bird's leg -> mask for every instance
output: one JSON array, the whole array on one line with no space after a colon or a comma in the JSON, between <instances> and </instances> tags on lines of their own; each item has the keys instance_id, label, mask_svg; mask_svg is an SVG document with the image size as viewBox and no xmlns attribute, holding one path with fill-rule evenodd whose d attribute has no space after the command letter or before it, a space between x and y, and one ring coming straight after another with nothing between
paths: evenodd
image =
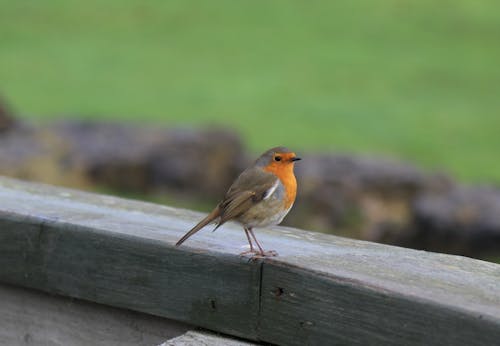
<instances>
[{"instance_id":1,"label":"bird's leg","mask_svg":"<svg viewBox=\"0 0 500 346\"><path fill-rule=\"evenodd\" d=\"M245 226L244 229L248 242L250 246L250 250L240 253L240 256L243 256L247 254L255 254L258 252L254 249L253 244L249 235L249 230Z\"/></svg>"},{"instance_id":2,"label":"bird's leg","mask_svg":"<svg viewBox=\"0 0 500 346\"><path fill-rule=\"evenodd\" d=\"M248 231L254 240L258 247L260 251L259 255L264 257L269 256L277 256L278 254L276 251L272 250L268 251L264 251L263 249L257 240L257 239L254 233L253 232L252 228L248 228Z\"/></svg>"},{"instance_id":3,"label":"bird's leg","mask_svg":"<svg viewBox=\"0 0 500 346\"><path fill-rule=\"evenodd\" d=\"M249 228L248 231L251 235L257 245L259 249L261 254L265 253L264 252L264 251L260 244L257 240L255 234L253 232L252 228Z\"/></svg>"},{"instance_id":4,"label":"bird's leg","mask_svg":"<svg viewBox=\"0 0 500 346\"><path fill-rule=\"evenodd\" d=\"M247 228L245 227L244 226L245 233L250 246L250 248L249 252L254 252L253 244L249 235L249 232Z\"/></svg>"}]
</instances>

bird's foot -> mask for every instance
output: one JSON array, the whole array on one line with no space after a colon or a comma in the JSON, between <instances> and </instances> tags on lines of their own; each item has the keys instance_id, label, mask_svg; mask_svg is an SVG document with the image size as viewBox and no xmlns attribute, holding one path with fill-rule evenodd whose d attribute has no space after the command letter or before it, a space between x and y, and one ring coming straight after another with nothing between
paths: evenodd
<instances>
[{"instance_id":1,"label":"bird's foot","mask_svg":"<svg viewBox=\"0 0 500 346\"><path fill-rule=\"evenodd\" d=\"M246 255L250 255L254 256L261 253L259 252L261 251L255 250L252 249L252 250L245 251L239 254L240 257L245 257Z\"/></svg>"},{"instance_id":2,"label":"bird's foot","mask_svg":"<svg viewBox=\"0 0 500 346\"><path fill-rule=\"evenodd\" d=\"M260 256L261 255L264 257L274 257L278 256L278 253L274 250L268 250L270 251L266 251L260 252Z\"/></svg>"}]
</instances>

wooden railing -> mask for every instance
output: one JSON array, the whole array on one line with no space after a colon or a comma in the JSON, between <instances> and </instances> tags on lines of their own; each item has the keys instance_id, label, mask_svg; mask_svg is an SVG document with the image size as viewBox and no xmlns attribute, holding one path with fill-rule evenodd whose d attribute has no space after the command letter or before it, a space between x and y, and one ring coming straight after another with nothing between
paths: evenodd
<instances>
[{"instance_id":1,"label":"wooden railing","mask_svg":"<svg viewBox=\"0 0 500 346\"><path fill-rule=\"evenodd\" d=\"M227 224L212 234L208 226L178 249L172 245L203 216L191 211L8 179L0 177L0 282L160 316L249 340L285 345L371 344L390 345L492 345L500 343L500 265L467 258L413 250L281 227L257 230L257 235L263 246L278 251L279 257L253 261L237 255L245 250L246 238L238 224Z\"/></svg>"}]
</instances>

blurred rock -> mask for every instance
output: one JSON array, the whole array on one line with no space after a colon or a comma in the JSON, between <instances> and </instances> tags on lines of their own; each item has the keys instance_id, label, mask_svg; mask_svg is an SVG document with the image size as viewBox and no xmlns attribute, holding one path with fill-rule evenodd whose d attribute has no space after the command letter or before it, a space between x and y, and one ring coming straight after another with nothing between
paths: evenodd
<instances>
[{"instance_id":1,"label":"blurred rock","mask_svg":"<svg viewBox=\"0 0 500 346\"><path fill-rule=\"evenodd\" d=\"M14 114L12 112L5 102L0 97L0 134L12 128L15 124L16 123Z\"/></svg>"},{"instance_id":2,"label":"blurred rock","mask_svg":"<svg viewBox=\"0 0 500 346\"><path fill-rule=\"evenodd\" d=\"M410 244L414 247L440 252L477 257L500 256L500 189L489 187L467 187L459 186L444 194L424 194L415 200L413 211L415 222L413 232L409 232L406 239L401 239L401 245Z\"/></svg>"},{"instance_id":3,"label":"blurred rock","mask_svg":"<svg viewBox=\"0 0 500 346\"><path fill-rule=\"evenodd\" d=\"M412 209L413 200L420 194L426 191L440 192L449 190L454 184L451 179L442 175L427 174L410 165L386 159L343 155L308 155L306 159L307 164L297 164L297 176L300 181L299 194L294 211L286 220L290 224L316 229L327 230L334 228L338 234L375 241L391 243L393 239L397 239L400 232L406 232L413 220Z\"/></svg>"},{"instance_id":4,"label":"blurred rock","mask_svg":"<svg viewBox=\"0 0 500 346\"><path fill-rule=\"evenodd\" d=\"M233 133L218 129L201 131L144 127L107 123L87 122L61 122L41 128L24 126L9 132L0 138L0 174L15 176L26 179L82 188L93 186L131 193L158 193L162 192L181 193L183 198L190 193L194 197L222 196L227 187L242 168L244 156L240 139Z\"/></svg>"},{"instance_id":5,"label":"blurred rock","mask_svg":"<svg viewBox=\"0 0 500 346\"><path fill-rule=\"evenodd\" d=\"M242 144L238 136L228 130L217 130L197 132L176 131L171 134L170 138L166 141L153 152L151 158L151 171L154 185L159 186L172 187L183 194L187 191L198 196L212 196L211 198L218 200L223 196L228 187L245 166L245 157Z\"/></svg>"},{"instance_id":6,"label":"blurred rock","mask_svg":"<svg viewBox=\"0 0 500 346\"><path fill-rule=\"evenodd\" d=\"M299 193L295 207L285 221L289 225L325 231L334 230L336 234L384 243L453 254L457 254L480 258L500 258L500 189L479 187L465 187L457 184L450 178L441 174L429 174L410 165L386 159L359 157L344 155L305 155L305 160L297 165L297 175L300 182Z\"/></svg>"},{"instance_id":7,"label":"blurred rock","mask_svg":"<svg viewBox=\"0 0 500 346\"><path fill-rule=\"evenodd\" d=\"M68 150L64 164L70 167L80 167L93 183L119 190L138 192L160 192L164 190L199 196L222 195L230 182L238 173L241 168L244 156L242 146L238 136L231 132L219 129L199 131L180 129L168 129L141 127L106 123L66 122L54 125L53 131L62 138Z\"/></svg>"},{"instance_id":8,"label":"blurred rock","mask_svg":"<svg viewBox=\"0 0 500 346\"><path fill-rule=\"evenodd\" d=\"M58 163L61 154L61 150L55 137L42 130L23 124L25 125L19 125L0 135L0 174L18 177L24 179L52 183L57 183L69 186L84 187L84 184L73 176L70 172L60 170Z\"/></svg>"}]
</instances>

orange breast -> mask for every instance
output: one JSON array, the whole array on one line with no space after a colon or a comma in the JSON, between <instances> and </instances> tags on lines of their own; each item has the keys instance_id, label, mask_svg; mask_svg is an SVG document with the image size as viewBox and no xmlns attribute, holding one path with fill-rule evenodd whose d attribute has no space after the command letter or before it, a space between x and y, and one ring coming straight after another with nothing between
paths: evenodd
<instances>
[{"instance_id":1,"label":"orange breast","mask_svg":"<svg viewBox=\"0 0 500 346\"><path fill-rule=\"evenodd\" d=\"M280 179L282 183L285 188L285 196L284 207L287 209L291 207L295 200L296 196L297 188L297 184L295 176L293 170L293 163L285 164L273 162L263 169L274 174Z\"/></svg>"}]
</instances>

